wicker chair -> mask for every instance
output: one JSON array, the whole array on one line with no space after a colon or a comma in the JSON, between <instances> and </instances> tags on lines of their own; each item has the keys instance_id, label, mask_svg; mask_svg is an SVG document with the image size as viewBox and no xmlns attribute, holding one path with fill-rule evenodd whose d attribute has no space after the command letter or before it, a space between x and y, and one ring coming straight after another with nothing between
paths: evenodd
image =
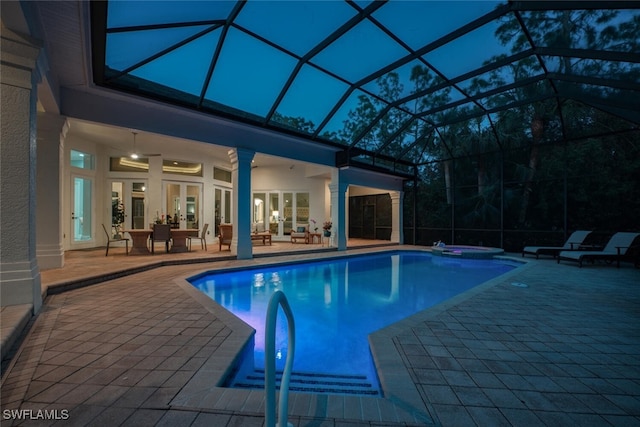
<instances>
[{"instance_id":1,"label":"wicker chair","mask_svg":"<svg viewBox=\"0 0 640 427\"><path fill-rule=\"evenodd\" d=\"M292 229L290 234L291 242L296 243L298 239L302 239L307 245L309 242L309 224L296 224L295 229Z\"/></svg>"},{"instance_id":2,"label":"wicker chair","mask_svg":"<svg viewBox=\"0 0 640 427\"><path fill-rule=\"evenodd\" d=\"M231 245L233 234L233 229L232 224L219 224L219 233L218 237L219 241L219 250L221 251L223 245L227 245L229 250Z\"/></svg>"},{"instance_id":3,"label":"wicker chair","mask_svg":"<svg viewBox=\"0 0 640 427\"><path fill-rule=\"evenodd\" d=\"M153 232L150 237L150 241L151 251L153 255L155 253L154 249L156 241L160 241L165 243L165 247L167 254L169 251L169 247L171 239L171 224L153 224Z\"/></svg>"}]
</instances>

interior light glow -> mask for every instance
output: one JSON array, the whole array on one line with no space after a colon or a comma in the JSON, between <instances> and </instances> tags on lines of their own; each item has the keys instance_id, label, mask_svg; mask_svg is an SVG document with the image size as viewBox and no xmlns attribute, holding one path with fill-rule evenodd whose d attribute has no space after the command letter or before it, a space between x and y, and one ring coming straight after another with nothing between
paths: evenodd
<instances>
[{"instance_id":1,"label":"interior light glow","mask_svg":"<svg viewBox=\"0 0 640 427\"><path fill-rule=\"evenodd\" d=\"M120 158L120 162L119 163L123 166L140 169L148 170L149 168L148 164L147 163L137 162L138 161L128 159L123 157L124 158Z\"/></svg>"},{"instance_id":2,"label":"interior light glow","mask_svg":"<svg viewBox=\"0 0 640 427\"><path fill-rule=\"evenodd\" d=\"M199 166L189 167L181 167L179 166L175 167L167 166L163 166L163 172L168 172L181 173L196 174L200 172L202 165L197 165Z\"/></svg>"}]
</instances>

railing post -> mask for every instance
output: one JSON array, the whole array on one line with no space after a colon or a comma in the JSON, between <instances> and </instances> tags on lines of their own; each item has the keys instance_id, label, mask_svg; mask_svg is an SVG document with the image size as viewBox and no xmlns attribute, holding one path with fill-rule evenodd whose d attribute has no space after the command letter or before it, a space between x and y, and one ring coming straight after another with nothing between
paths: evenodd
<instances>
[{"instance_id":1,"label":"railing post","mask_svg":"<svg viewBox=\"0 0 640 427\"><path fill-rule=\"evenodd\" d=\"M265 421L266 427L276 427L275 380L276 375L275 352L275 332L278 306L281 305L287 319L288 325L288 341L289 345L280 387L279 418L278 427L294 427L288 421L288 402L289 384L295 350L295 325L293 315L285 294L278 289L272 296L269 302L266 318L265 341L265 393L266 397L265 408Z\"/></svg>"}]
</instances>

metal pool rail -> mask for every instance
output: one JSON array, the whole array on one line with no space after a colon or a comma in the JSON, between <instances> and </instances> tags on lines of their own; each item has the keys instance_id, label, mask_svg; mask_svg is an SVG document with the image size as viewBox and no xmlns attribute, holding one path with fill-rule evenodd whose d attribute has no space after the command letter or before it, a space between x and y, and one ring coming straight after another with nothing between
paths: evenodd
<instances>
[{"instance_id":1,"label":"metal pool rail","mask_svg":"<svg viewBox=\"0 0 640 427\"><path fill-rule=\"evenodd\" d=\"M265 342L265 392L266 398L265 413L266 427L276 427L275 378L276 374L275 351L275 332L278 306L281 305L288 321L288 350L280 387L279 418L278 427L287 427L292 425L288 423L288 405L289 383L293 366L293 362L295 350L295 326L293 314L285 295L281 290L277 290L271 297L268 305L266 317Z\"/></svg>"}]
</instances>

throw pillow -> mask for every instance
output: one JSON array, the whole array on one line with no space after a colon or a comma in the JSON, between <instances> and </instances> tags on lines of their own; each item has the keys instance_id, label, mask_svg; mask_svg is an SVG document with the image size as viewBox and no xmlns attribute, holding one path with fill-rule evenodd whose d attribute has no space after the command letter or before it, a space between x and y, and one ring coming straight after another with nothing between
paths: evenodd
<instances>
[{"instance_id":1,"label":"throw pillow","mask_svg":"<svg viewBox=\"0 0 640 427\"><path fill-rule=\"evenodd\" d=\"M305 232L305 227L298 227L297 230L297 232L301 233Z\"/></svg>"}]
</instances>

